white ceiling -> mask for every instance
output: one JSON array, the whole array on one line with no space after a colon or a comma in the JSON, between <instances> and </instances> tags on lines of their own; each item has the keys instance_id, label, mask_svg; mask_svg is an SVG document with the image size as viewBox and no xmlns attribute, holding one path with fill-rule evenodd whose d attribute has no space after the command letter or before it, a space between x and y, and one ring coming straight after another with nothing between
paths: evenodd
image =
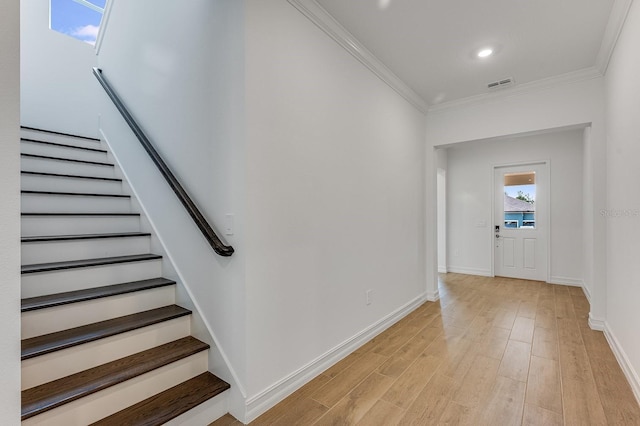
<instances>
[{"instance_id":1,"label":"white ceiling","mask_svg":"<svg viewBox=\"0 0 640 426\"><path fill-rule=\"evenodd\" d=\"M518 85L595 66L598 55L614 0L317 0L329 13L392 71L428 103L432 105L485 93L487 83L512 76ZM492 47L495 53L486 59L477 58L475 52L484 47Z\"/></svg>"}]
</instances>

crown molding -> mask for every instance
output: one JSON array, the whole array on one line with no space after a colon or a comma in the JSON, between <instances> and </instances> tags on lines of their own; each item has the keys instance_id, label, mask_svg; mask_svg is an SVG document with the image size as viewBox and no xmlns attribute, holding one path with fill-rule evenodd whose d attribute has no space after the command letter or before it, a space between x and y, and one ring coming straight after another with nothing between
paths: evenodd
<instances>
[{"instance_id":1,"label":"crown molding","mask_svg":"<svg viewBox=\"0 0 640 426\"><path fill-rule=\"evenodd\" d=\"M522 84L509 88L501 89L494 92L480 94L431 106L428 111L429 114L441 112L452 109L477 104L481 104L492 101L519 95L530 92L542 91L560 85L571 84L602 77L603 75L597 67L590 67L584 69L567 73Z\"/></svg>"},{"instance_id":2,"label":"crown molding","mask_svg":"<svg viewBox=\"0 0 640 426\"><path fill-rule=\"evenodd\" d=\"M371 71L410 103L419 110L425 114L428 110L428 104L414 91L387 67L371 52L348 31L339 23L315 0L287 0L291 5L297 9Z\"/></svg>"},{"instance_id":3,"label":"crown molding","mask_svg":"<svg viewBox=\"0 0 640 426\"><path fill-rule=\"evenodd\" d=\"M606 74L609 63L632 4L634 0L615 0L614 4L610 13L608 22L596 61L596 66L603 76Z\"/></svg>"}]
</instances>

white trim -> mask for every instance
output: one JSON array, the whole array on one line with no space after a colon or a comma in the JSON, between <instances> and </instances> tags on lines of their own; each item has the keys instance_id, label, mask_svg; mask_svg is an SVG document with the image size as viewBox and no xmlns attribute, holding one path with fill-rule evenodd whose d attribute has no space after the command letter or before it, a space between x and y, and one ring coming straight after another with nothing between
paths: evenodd
<instances>
[{"instance_id":1,"label":"white trim","mask_svg":"<svg viewBox=\"0 0 640 426\"><path fill-rule=\"evenodd\" d=\"M547 90L560 85L576 83L602 77L600 70L595 67L591 67L563 74L526 83L495 92L481 94L430 106L428 112L429 114L436 113L464 106L479 105L492 101L500 100L525 93Z\"/></svg>"},{"instance_id":2,"label":"white trim","mask_svg":"<svg viewBox=\"0 0 640 426\"><path fill-rule=\"evenodd\" d=\"M281 401L322 372L342 359L404 317L424 303L427 295L421 294L400 308L333 348L287 376L281 379L257 394L246 400L246 423L249 423Z\"/></svg>"},{"instance_id":3,"label":"white trim","mask_svg":"<svg viewBox=\"0 0 640 426\"><path fill-rule=\"evenodd\" d=\"M421 112L426 114L429 107L427 103L412 89L388 68L372 53L337 21L315 0L287 0L291 5L297 9L371 71Z\"/></svg>"},{"instance_id":4,"label":"white trim","mask_svg":"<svg viewBox=\"0 0 640 426\"><path fill-rule=\"evenodd\" d=\"M601 331L605 330L606 321L603 319L599 319L594 317L592 313L590 311L589 315L588 324L592 330Z\"/></svg>"},{"instance_id":5,"label":"white trim","mask_svg":"<svg viewBox=\"0 0 640 426\"><path fill-rule=\"evenodd\" d=\"M591 303L591 294L589 289L587 288L586 283L585 284L583 280L583 282L582 289L589 303L590 305Z\"/></svg>"},{"instance_id":6,"label":"white trim","mask_svg":"<svg viewBox=\"0 0 640 426\"><path fill-rule=\"evenodd\" d=\"M571 278L569 277L551 276L548 282L551 284L565 285L567 286L580 287L584 288L584 284L582 279Z\"/></svg>"},{"instance_id":7,"label":"white trim","mask_svg":"<svg viewBox=\"0 0 640 426\"><path fill-rule=\"evenodd\" d=\"M100 51L104 37L108 24L113 4L116 0L106 0L105 8L104 11L97 37L96 38L96 42L94 46L95 50L95 54L98 55Z\"/></svg>"},{"instance_id":8,"label":"white trim","mask_svg":"<svg viewBox=\"0 0 640 426\"><path fill-rule=\"evenodd\" d=\"M544 188L546 199L546 204L547 204L545 213L546 217L546 233L545 237L547 260L547 265L546 278L548 283L551 278L552 249L551 248L551 234L552 222L551 220L552 204L551 190L552 172L551 158L548 158L545 163L546 173L547 173L546 180L546 184Z\"/></svg>"},{"instance_id":9,"label":"white trim","mask_svg":"<svg viewBox=\"0 0 640 426\"><path fill-rule=\"evenodd\" d=\"M591 305L591 295L589 290L586 286L584 280L575 278L565 277L551 276L549 282L551 284L564 285L568 286L579 287L582 289L587 300ZM600 321L594 319L594 323L596 327L601 327Z\"/></svg>"},{"instance_id":10,"label":"white trim","mask_svg":"<svg viewBox=\"0 0 640 426\"><path fill-rule=\"evenodd\" d=\"M492 271L484 269L476 268L462 267L448 265L448 272L453 273L482 276L493 277Z\"/></svg>"},{"instance_id":11,"label":"white trim","mask_svg":"<svg viewBox=\"0 0 640 426\"><path fill-rule=\"evenodd\" d=\"M491 219L495 222L496 212L496 191L495 172L497 168L502 168L526 166L543 165L547 174L544 189L546 197L546 230L545 234L546 254L547 260L545 278L546 282L551 282L551 191L550 193L552 175L551 166L551 159L545 159L541 160L528 161L494 164L491 169L492 175L491 181L492 183L491 191L492 197ZM491 235L491 259L490 276L495 277L495 247L494 245L495 237L493 233Z\"/></svg>"},{"instance_id":12,"label":"white trim","mask_svg":"<svg viewBox=\"0 0 640 426\"><path fill-rule=\"evenodd\" d=\"M447 273L448 271L446 266L438 266L438 273Z\"/></svg>"},{"instance_id":13,"label":"white trim","mask_svg":"<svg viewBox=\"0 0 640 426\"><path fill-rule=\"evenodd\" d=\"M104 13L104 9L103 9L96 5L86 0L72 0L75 2L89 9L102 14Z\"/></svg>"},{"instance_id":14,"label":"white trim","mask_svg":"<svg viewBox=\"0 0 640 426\"><path fill-rule=\"evenodd\" d=\"M123 175L128 187L131 191L136 199L138 205L144 214L155 235L165 251L164 256L171 264L172 268L179 278L179 280L198 313L204 312L198 302L180 271L176 266L176 264L169 251L165 248L167 247L145 207L140 201L140 198L130 181L115 152L111 147L103 129L99 129L101 139L106 143L118 166ZM222 347L209 321L203 315L199 315L214 343L218 352L223 359L233 379L233 383L241 393L242 397L246 399L246 391L234 369L233 366Z\"/></svg>"},{"instance_id":15,"label":"white trim","mask_svg":"<svg viewBox=\"0 0 640 426\"><path fill-rule=\"evenodd\" d=\"M604 322L604 335L616 358L632 389L637 402L640 404L640 378L630 362L628 357L607 322Z\"/></svg>"},{"instance_id":16,"label":"white trim","mask_svg":"<svg viewBox=\"0 0 640 426\"><path fill-rule=\"evenodd\" d=\"M440 298L438 289L434 290L436 291L426 293L426 301L433 302L437 302Z\"/></svg>"},{"instance_id":17,"label":"white trim","mask_svg":"<svg viewBox=\"0 0 640 426\"><path fill-rule=\"evenodd\" d=\"M613 53L632 4L634 0L615 0L615 1L609 16L608 22L596 60L596 66L603 76L605 75Z\"/></svg>"}]
</instances>

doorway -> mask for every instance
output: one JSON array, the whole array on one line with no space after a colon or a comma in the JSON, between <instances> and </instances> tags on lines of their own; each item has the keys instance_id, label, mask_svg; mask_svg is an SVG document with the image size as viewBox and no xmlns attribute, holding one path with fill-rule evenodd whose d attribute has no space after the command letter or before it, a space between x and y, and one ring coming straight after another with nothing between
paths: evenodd
<instances>
[{"instance_id":1,"label":"doorway","mask_svg":"<svg viewBox=\"0 0 640 426\"><path fill-rule=\"evenodd\" d=\"M546 161L537 163L494 167L494 233L493 237L494 255L494 276L543 281L548 281L548 251L549 214L548 165Z\"/></svg>"}]
</instances>

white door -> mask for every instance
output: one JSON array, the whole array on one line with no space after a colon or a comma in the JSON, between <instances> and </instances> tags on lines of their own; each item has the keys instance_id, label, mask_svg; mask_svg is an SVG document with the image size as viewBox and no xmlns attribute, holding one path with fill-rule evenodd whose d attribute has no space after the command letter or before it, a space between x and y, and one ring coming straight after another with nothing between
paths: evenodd
<instances>
[{"instance_id":1,"label":"white door","mask_svg":"<svg viewBox=\"0 0 640 426\"><path fill-rule=\"evenodd\" d=\"M543 281L547 281L547 233L549 228L548 219L548 175L546 162L537 164L501 167L495 167L494 172L495 201L494 214L494 275L499 276Z\"/></svg>"}]
</instances>

